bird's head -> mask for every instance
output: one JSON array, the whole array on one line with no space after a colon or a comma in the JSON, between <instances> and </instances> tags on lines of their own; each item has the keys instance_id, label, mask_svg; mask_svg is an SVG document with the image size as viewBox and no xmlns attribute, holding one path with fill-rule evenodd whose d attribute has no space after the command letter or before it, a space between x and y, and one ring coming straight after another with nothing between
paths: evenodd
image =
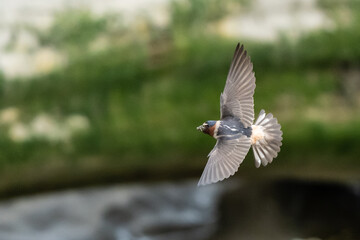
<instances>
[{"instance_id":1,"label":"bird's head","mask_svg":"<svg viewBox=\"0 0 360 240\"><path fill-rule=\"evenodd\" d=\"M210 120L203 123L203 124L197 127L197 131L198 130L206 134L210 134L208 135L213 136L214 134L215 129L216 121Z\"/></svg>"}]
</instances>

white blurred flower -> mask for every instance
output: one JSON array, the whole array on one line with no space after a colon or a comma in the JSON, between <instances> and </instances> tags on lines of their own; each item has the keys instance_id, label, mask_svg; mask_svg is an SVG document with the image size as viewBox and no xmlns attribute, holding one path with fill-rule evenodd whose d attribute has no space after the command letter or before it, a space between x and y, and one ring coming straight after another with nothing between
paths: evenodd
<instances>
[{"instance_id":1,"label":"white blurred flower","mask_svg":"<svg viewBox=\"0 0 360 240\"><path fill-rule=\"evenodd\" d=\"M10 107L5 109L1 111L0 112L0 124L9 124L13 123L17 121L19 116L19 110L17 108L13 107Z\"/></svg>"},{"instance_id":2,"label":"white blurred flower","mask_svg":"<svg viewBox=\"0 0 360 240\"><path fill-rule=\"evenodd\" d=\"M50 116L45 114L40 114L32 121L30 125L31 131L33 136L39 138L47 139L51 141L63 141L68 139L70 134L69 133L66 129L62 129L60 125Z\"/></svg>"},{"instance_id":3,"label":"white blurred flower","mask_svg":"<svg viewBox=\"0 0 360 240\"><path fill-rule=\"evenodd\" d=\"M47 115L43 114L41 114L34 119L31 124L31 128L34 135L43 136L47 135L49 133L54 132L56 127L55 124L55 123L52 118Z\"/></svg>"},{"instance_id":4,"label":"white blurred flower","mask_svg":"<svg viewBox=\"0 0 360 240\"><path fill-rule=\"evenodd\" d=\"M9 130L9 135L10 139L11 139L15 142L22 142L27 140L30 138L30 134L29 130L24 124L20 123L16 123L12 125Z\"/></svg>"},{"instance_id":5,"label":"white blurred flower","mask_svg":"<svg viewBox=\"0 0 360 240\"><path fill-rule=\"evenodd\" d=\"M51 48L41 48L31 53L20 51L8 52L0 53L0 68L4 72L5 77L9 79L19 77L27 77L38 74L44 74L48 73L52 71L56 68L65 64L65 57L57 51Z\"/></svg>"},{"instance_id":6,"label":"white blurred flower","mask_svg":"<svg viewBox=\"0 0 360 240\"><path fill-rule=\"evenodd\" d=\"M105 50L110 44L109 40L106 36L102 35L98 37L90 43L90 51L95 52L99 52Z\"/></svg>"},{"instance_id":7,"label":"white blurred flower","mask_svg":"<svg viewBox=\"0 0 360 240\"><path fill-rule=\"evenodd\" d=\"M0 53L0 68L6 78L24 77L33 75L34 74L34 70L32 66L32 59L29 55L25 53L13 52L8 52L4 53Z\"/></svg>"},{"instance_id":8,"label":"white blurred flower","mask_svg":"<svg viewBox=\"0 0 360 240\"><path fill-rule=\"evenodd\" d=\"M65 122L65 128L66 128L71 132L75 132L84 131L88 129L90 125L89 122L89 120L85 117L81 115L75 114L68 117Z\"/></svg>"},{"instance_id":9,"label":"white blurred flower","mask_svg":"<svg viewBox=\"0 0 360 240\"><path fill-rule=\"evenodd\" d=\"M66 142L70 140L72 136L78 132L82 132L87 130L90 126L89 121L86 117L78 114L71 115L66 118L64 122L58 121L51 116L46 114L40 114L34 118L29 125L29 134L32 137L43 139L54 142Z\"/></svg>"},{"instance_id":10,"label":"white blurred flower","mask_svg":"<svg viewBox=\"0 0 360 240\"><path fill-rule=\"evenodd\" d=\"M17 35L15 46L15 52L28 52L32 50L37 48L39 44L38 41L37 37L33 34L27 31L23 30L21 30Z\"/></svg>"},{"instance_id":11,"label":"white blurred flower","mask_svg":"<svg viewBox=\"0 0 360 240\"><path fill-rule=\"evenodd\" d=\"M64 58L60 53L55 50L51 48L41 48L33 55L34 69L35 73L48 73L52 71L57 67L62 65L64 62Z\"/></svg>"},{"instance_id":12,"label":"white blurred flower","mask_svg":"<svg viewBox=\"0 0 360 240\"><path fill-rule=\"evenodd\" d=\"M0 31L0 51L7 46L8 42L11 41L11 30L9 29L2 29L2 31Z\"/></svg>"},{"instance_id":13,"label":"white blurred flower","mask_svg":"<svg viewBox=\"0 0 360 240\"><path fill-rule=\"evenodd\" d=\"M234 14L223 19L219 22L217 27L219 33L225 36L238 38L242 37L263 41L274 41L278 39L280 33L286 32L288 36L295 38L306 32L318 29L333 29L335 26L334 22L317 6L317 0L302 0L304 1L292 0L285 1L279 0L274 0L270 1L266 0L257 0L252 2L251 8L244 8L245 11L241 12L234 12Z\"/></svg>"}]
</instances>

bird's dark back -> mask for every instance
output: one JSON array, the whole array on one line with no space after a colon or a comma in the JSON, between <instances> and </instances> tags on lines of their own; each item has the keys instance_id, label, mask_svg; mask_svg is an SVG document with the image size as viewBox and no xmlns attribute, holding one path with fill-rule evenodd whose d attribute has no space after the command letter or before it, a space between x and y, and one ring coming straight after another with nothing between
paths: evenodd
<instances>
[{"instance_id":1,"label":"bird's dark back","mask_svg":"<svg viewBox=\"0 0 360 240\"><path fill-rule=\"evenodd\" d=\"M218 138L229 139L233 139L243 136L241 135L245 135L248 137L252 136L251 135L251 127L245 128L242 122L237 118L232 117L228 117L226 118L221 120L219 126L217 133Z\"/></svg>"}]
</instances>

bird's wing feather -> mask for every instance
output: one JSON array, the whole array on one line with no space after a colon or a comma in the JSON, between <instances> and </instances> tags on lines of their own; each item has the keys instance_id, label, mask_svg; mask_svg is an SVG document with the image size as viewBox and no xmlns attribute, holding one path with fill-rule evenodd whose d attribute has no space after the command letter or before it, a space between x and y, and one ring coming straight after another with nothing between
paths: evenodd
<instances>
[{"instance_id":1,"label":"bird's wing feather","mask_svg":"<svg viewBox=\"0 0 360 240\"><path fill-rule=\"evenodd\" d=\"M243 136L237 139L228 140L218 139L218 140L215 146L208 156L209 158L201 177L199 181L198 186L217 182L229 177L233 175L237 171L240 164L241 164L250 148L250 138Z\"/></svg>"},{"instance_id":2,"label":"bird's wing feather","mask_svg":"<svg viewBox=\"0 0 360 240\"><path fill-rule=\"evenodd\" d=\"M246 127L251 126L254 120L254 103L253 96L255 88L255 76L253 70L253 65L246 51L243 46L238 44L235 51L234 55L227 78L225 87L223 92L220 98L221 115L221 119L229 116L238 117L244 125Z\"/></svg>"}]
</instances>

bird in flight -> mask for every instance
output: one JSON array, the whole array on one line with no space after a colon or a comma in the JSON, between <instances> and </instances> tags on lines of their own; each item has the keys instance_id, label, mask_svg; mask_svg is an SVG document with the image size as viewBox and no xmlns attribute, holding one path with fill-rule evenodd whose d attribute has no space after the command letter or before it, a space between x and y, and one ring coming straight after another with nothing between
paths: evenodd
<instances>
[{"instance_id":1,"label":"bird in flight","mask_svg":"<svg viewBox=\"0 0 360 240\"><path fill-rule=\"evenodd\" d=\"M280 150L282 143L282 133L280 125L271 113L266 114L264 110L261 110L257 119L254 124L254 101L253 96L255 88L255 76L253 70L253 65L243 45L238 44L235 51L227 78L224 90L220 97L220 120L210 120L205 122L196 128L204 133L214 137L217 141L215 146L209 154L207 163L197 186L205 185L221 181L235 174L248 152L251 146L254 154L256 167L265 166L275 158Z\"/></svg>"}]
</instances>

